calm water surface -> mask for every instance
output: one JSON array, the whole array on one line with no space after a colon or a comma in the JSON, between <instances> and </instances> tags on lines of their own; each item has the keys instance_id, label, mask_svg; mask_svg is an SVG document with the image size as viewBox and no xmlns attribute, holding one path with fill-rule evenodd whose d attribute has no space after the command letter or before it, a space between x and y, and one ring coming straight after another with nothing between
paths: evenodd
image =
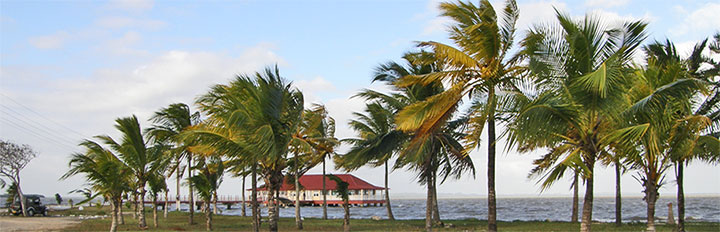
<instances>
[{"instance_id":1,"label":"calm water surface","mask_svg":"<svg viewBox=\"0 0 720 232\"><path fill-rule=\"evenodd\" d=\"M507 221L521 220L526 221L542 220L561 221L570 221L572 206L572 198L503 198L497 200L497 207L498 220ZM487 199L483 198L473 199L438 199L442 219L462 219L473 218L487 220ZM720 222L720 197L687 197L686 202L686 217L691 221L701 221ZM391 199L394 216L398 219L425 219L425 199ZM646 203L639 197L628 197L622 199L622 207L623 221L644 221L646 214ZM610 222L615 220L615 200L611 197L594 198L593 220ZM377 207L352 207L350 210L352 218L370 218L374 216L386 217L386 207ZM656 218L665 219L668 213L667 203L673 202L674 217L677 219L677 209L676 198L660 198L656 205ZM302 217L322 217L322 207L302 207ZM328 218L342 218L343 212L341 207L328 207ZM280 217L294 217L294 207L280 209ZM232 210L223 210L222 214L235 215L241 215L239 205L235 205ZM582 208L582 196L579 203L580 212ZM263 207L263 216L268 213ZM249 216L250 210L248 206L247 211Z\"/></svg>"}]
</instances>

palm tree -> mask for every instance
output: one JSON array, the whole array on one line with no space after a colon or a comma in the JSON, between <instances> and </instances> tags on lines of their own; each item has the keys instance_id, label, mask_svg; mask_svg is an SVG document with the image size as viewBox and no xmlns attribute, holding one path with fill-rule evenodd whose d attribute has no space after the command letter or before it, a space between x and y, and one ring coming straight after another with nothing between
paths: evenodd
<instances>
[{"instance_id":1,"label":"palm tree","mask_svg":"<svg viewBox=\"0 0 720 232\"><path fill-rule=\"evenodd\" d=\"M678 188L678 231L684 231L684 210L683 169L686 164L695 158L708 162L720 162L720 156L716 151L720 148L720 143L717 138L717 126L720 122L720 109L715 105L720 98L717 90L720 85L717 81L713 82L712 76L717 75L719 64L703 56L702 52L707 44L707 39L696 45L687 59L681 59L672 43L668 41L663 44L656 42L645 47L648 58L648 67L642 72L645 82L640 82L640 86L649 89L639 94L643 99L633 106L634 112L645 111L656 118L662 112L666 112L665 116L671 120L655 127L663 126L668 134L663 142L669 141L664 151L671 161L675 169ZM712 68L700 70L702 63L710 64ZM693 99L702 99L702 94L707 94L706 98L698 102ZM711 51L719 52L717 48L713 50L711 45ZM711 91L701 91L709 87ZM720 41L720 34L715 39Z\"/></svg>"},{"instance_id":2,"label":"palm tree","mask_svg":"<svg viewBox=\"0 0 720 232\"><path fill-rule=\"evenodd\" d=\"M107 199L109 199L112 210L110 232L116 231L119 222L120 210L122 206L122 196L124 192L129 191L128 185L130 170L120 161L116 155L109 150L105 149L100 145L90 140L85 140L79 145L85 148L85 153L77 153L73 154L69 163L70 169L59 179L63 180L76 175L81 174L85 176L86 181L90 188Z\"/></svg>"},{"instance_id":3,"label":"palm tree","mask_svg":"<svg viewBox=\"0 0 720 232\"><path fill-rule=\"evenodd\" d=\"M343 231L348 232L350 231L350 224L349 199L349 192L348 188L349 184L336 176L331 174L327 177L337 183L336 184L336 188L334 192L339 196L340 196L343 201L342 206L344 210Z\"/></svg>"},{"instance_id":4,"label":"palm tree","mask_svg":"<svg viewBox=\"0 0 720 232\"><path fill-rule=\"evenodd\" d=\"M443 16L450 17L455 23L450 28L450 37L459 48L433 41L419 43L419 47L428 47L432 49L436 59L444 66L431 74L405 76L398 82L400 86L417 83L428 83L440 80L451 84L445 92L421 102L416 103L406 108L398 114L398 128L406 132L415 131L416 137L425 135L433 128L438 128L460 105L465 95L482 102L471 115L469 134L467 138L467 151L479 146L481 136L485 123L487 123L488 142L488 231L496 231L495 157L496 138L495 127L497 101L496 88L507 88L520 70L517 57L506 59L513 44L515 26L518 16L516 1L508 1L499 18L489 1L481 0L478 7L471 3L440 3L440 9Z\"/></svg>"},{"instance_id":5,"label":"palm tree","mask_svg":"<svg viewBox=\"0 0 720 232\"><path fill-rule=\"evenodd\" d=\"M222 178L225 170L223 162L219 157L211 155L212 156L201 158L198 162L198 166L199 174L191 177L190 180L195 186L199 197L203 200L206 219L206 231L212 231L212 216L211 203L216 197L217 190L222 182Z\"/></svg>"},{"instance_id":6,"label":"palm tree","mask_svg":"<svg viewBox=\"0 0 720 232\"><path fill-rule=\"evenodd\" d=\"M625 22L615 29L601 23L599 18L587 16L582 20L573 20L570 16L557 12L558 26L538 26L529 31L523 42L525 54L529 56L528 64L536 84L535 91L525 94L516 94L514 101L517 107L513 122L509 126L511 131L509 136L510 146L519 146L519 151L528 151L540 148L552 148L556 153L551 161L552 165L544 174L543 189L547 188L563 176L566 169L571 168L578 169L586 184L581 225L581 231L589 231L592 214L594 168L596 161L606 155L609 146L619 141L630 140L637 137L646 127L642 125L624 128L617 125L623 106L628 104L625 93L631 80L627 66L635 50L646 36L645 31L646 24L641 21Z\"/></svg>"},{"instance_id":7,"label":"palm tree","mask_svg":"<svg viewBox=\"0 0 720 232\"><path fill-rule=\"evenodd\" d=\"M150 120L154 125L145 131L150 137L159 142L168 142L175 146L170 150L170 154L174 157L174 172L176 176L176 210L180 211L180 181L184 169L181 164L181 160L184 158L188 161L186 165L188 173L188 177L192 177L192 153L187 149L194 144L190 141L184 141L180 134L189 128L197 124L201 121L199 112L192 112L187 104L181 103L175 103L154 113ZM193 198L193 188L192 184L188 182L189 198L189 225L194 224L193 219L194 215Z\"/></svg>"},{"instance_id":8,"label":"palm tree","mask_svg":"<svg viewBox=\"0 0 720 232\"><path fill-rule=\"evenodd\" d=\"M138 224L140 228L146 228L145 213L144 207L142 203L146 193L145 186L152 173L161 167L162 163L162 158L164 150L164 146L158 145L152 147L148 147L143 136L137 117L133 115L134 116L117 119L115 127L121 132L122 139L118 142L106 135L96 137L108 146L118 155L121 161L130 169L132 174L136 181L137 191L139 191L139 198L140 206L138 210L139 219Z\"/></svg>"},{"instance_id":9,"label":"palm tree","mask_svg":"<svg viewBox=\"0 0 720 232\"><path fill-rule=\"evenodd\" d=\"M282 173L287 165L287 158L293 134L300 124L303 110L303 97L301 92L291 87L279 74L279 69L266 68L264 72L259 72L252 76L244 75L239 75L227 85L216 85L211 88L210 92L200 97L197 101L203 111L210 116L208 126L202 126L190 133L197 136L201 143L212 147L222 154L239 154L258 164L268 191L269 230L277 232L278 213L277 215L274 193L278 191L284 179ZM223 125L222 128L214 125Z\"/></svg>"},{"instance_id":10,"label":"palm tree","mask_svg":"<svg viewBox=\"0 0 720 232\"><path fill-rule=\"evenodd\" d=\"M336 156L336 166L349 172L368 164L375 166L384 165L385 174L385 198L388 220L394 220L389 196L388 175L388 162L392 154L400 150L406 137L403 133L394 129L393 116L393 112L378 102L374 102L366 105L365 114L357 113L353 113L356 119L352 119L349 123L350 127L358 133L360 138L350 138L342 140L353 145L346 154L341 156Z\"/></svg>"},{"instance_id":11,"label":"palm tree","mask_svg":"<svg viewBox=\"0 0 720 232\"><path fill-rule=\"evenodd\" d=\"M167 187L166 180L164 175L169 166L171 159L164 157L160 157L161 161L160 160L161 164L159 164L157 169L153 172L149 174L148 183L150 194L152 199L153 215L153 227L158 228L157 202L158 196L163 191L167 192Z\"/></svg>"}]
</instances>

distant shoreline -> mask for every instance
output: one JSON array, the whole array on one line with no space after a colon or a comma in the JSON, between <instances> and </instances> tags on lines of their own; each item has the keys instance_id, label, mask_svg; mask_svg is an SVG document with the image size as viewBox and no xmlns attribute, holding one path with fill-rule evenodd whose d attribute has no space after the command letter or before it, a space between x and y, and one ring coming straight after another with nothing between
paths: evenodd
<instances>
[{"instance_id":1,"label":"distant shoreline","mask_svg":"<svg viewBox=\"0 0 720 232\"><path fill-rule=\"evenodd\" d=\"M543 196L531 195L501 195L496 197L499 199L538 198L540 199L545 198L572 198L572 196L554 195ZM448 195L438 194L438 199L487 199L487 196L477 195ZM417 200L426 199L426 196L406 195L393 195L391 194L390 198L400 200ZM686 194L684 198L703 198L707 197L712 198L720 198L720 194ZM622 195L622 199L643 198L643 195ZM597 196L597 195L593 198L615 198L615 195L603 195ZM676 198L676 196L672 195L662 194L659 198ZM583 195L580 193L580 197L582 200Z\"/></svg>"}]
</instances>

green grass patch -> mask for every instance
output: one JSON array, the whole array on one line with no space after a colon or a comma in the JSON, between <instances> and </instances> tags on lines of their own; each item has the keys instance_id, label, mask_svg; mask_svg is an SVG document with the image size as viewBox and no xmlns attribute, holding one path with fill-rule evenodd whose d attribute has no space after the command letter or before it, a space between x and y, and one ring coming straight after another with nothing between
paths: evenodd
<instances>
[{"instance_id":1,"label":"green grass patch","mask_svg":"<svg viewBox=\"0 0 720 232\"><path fill-rule=\"evenodd\" d=\"M205 231L205 218L203 213L196 213L194 217L195 224L188 225L189 212L169 212L168 218L163 218L162 211L158 212L159 227L154 229L152 219L152 212L148 210L146 216L148 227L147 231ZM352 219L351 224L351 231L424 231L424 220L398 220L394 221L382 220L377 221L369 219ZM499 222L498 229L502 231L578 231L581 223L533 221L516 221L514 222ZM250 231L252 227L250 217L213 215L213 230L218 231ZM434 228L434 231L485 231L487 227L487 221L469 219L465 220L443 220L446 225L453 224L451 228ZM305 218L303 231L342 231L342 219L325 220L313 218ZM87 219L76 225L65 229L65 231L102 231L110 229L110 217L102 219ZM600 231L642 231L646 228L644 223L627 223L617 228L614 223L601 223L597 222L592 225L593 230ZM698 222L691 222L685 227L689 231L720 231L720 223ZM118 231L138 231L142 230L137 226L137 220L132 218L132 210L125 210L125 224L119 226ZM76 209L65 211L66 215L91 215L90 212L99 212L104 211L108 216L110 211L108 207L101 209L93 207L80 212ZM300 231L295 228L294 218L281 218L279 224L279 231ZM673 231L674 225L657 224L656 227L657 231ZM268 223L264 221L260 231L267 231ZM60 216L62 211L57 211L52 213Z\"/></svg>"}]
</instances>

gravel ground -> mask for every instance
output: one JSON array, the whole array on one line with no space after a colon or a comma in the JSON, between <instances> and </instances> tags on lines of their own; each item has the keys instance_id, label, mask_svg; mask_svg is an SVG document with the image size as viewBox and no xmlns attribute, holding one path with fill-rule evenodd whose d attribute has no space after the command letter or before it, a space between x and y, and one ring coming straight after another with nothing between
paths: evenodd
<instances>
[{"instance_id":1,"label":"gravel ground","mask_svg":"<svg viewBox=\"0 0 720 232\"><path fill-rule=\"evenodd\" d=\"M56 231L61 229L75 224L80 222L80 219L75 217L28 217L2 216L0 219L0 232L13 231Z\"/></svg>"}]
</instances>

